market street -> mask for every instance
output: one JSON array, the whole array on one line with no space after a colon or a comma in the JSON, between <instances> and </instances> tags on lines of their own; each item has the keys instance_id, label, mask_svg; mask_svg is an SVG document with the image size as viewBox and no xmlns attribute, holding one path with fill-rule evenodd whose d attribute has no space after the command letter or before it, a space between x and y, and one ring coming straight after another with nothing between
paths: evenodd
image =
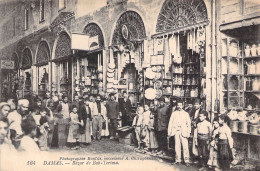
<instances>
[{"instance_id":1,"label":"market street","mask_svg":"<svg viewBox=\"0 0 260 171\"><path fill-rule=\"evenodd\" d=\"M99 141L96 141L89 145L85 148L81 148L77 150L63 149L65 150L55 149L51 149L50 152L60 157L67 157L71 158L73 156L81 157L85 157L91 164L87 166L85 165L78 168L83 170L87 168L93 168L98 169L104 166L109 169L116 168L122 170L140 170L140 167L145 166L145 170L156 170L155 168L162 170L185 170L192 171L198 169L195 167L187 167L183 165L182 166L170 165L174 161L168 160L163 160L159 158L150 156L149 154L143 154L134 152L134 147L111 140L103 140ZM88 158L95 159L97 160L88 160ZM112 161L115 164L108 163ZM102 164L98 164L100 160ZM117 158L119 160L112 160Z\"/></svg>"}]
</instances>

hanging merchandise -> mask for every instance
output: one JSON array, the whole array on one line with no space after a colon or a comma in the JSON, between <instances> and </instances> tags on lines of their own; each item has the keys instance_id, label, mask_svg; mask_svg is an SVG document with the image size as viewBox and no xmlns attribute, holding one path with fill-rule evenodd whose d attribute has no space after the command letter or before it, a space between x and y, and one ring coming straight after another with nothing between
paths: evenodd
<instances>
[{"instance_id":1,"label":"hanging merchandise","mask_svg":"<svg viewBox=\"0 0 260 171\"><path fill-rule=\"evenodd\" d=\"M176 35L173 34L169 39L169 45L170 53L172 56L173 57L177 56L176 55Z\"/></svg>"},{"instance_id":2,"label":"hanging merchandise","mask_svg":"<svg viewBox=\"0 0 260 171\"><path fill-rule=\"evenodd\" d=\"M147 68L145 73L145 77L146 77L150 79L154 79L155 77L155 72L152 71L152 68Z\"/></svg>"},{"instance_id":3,"label":"hanging merchandise","mask_svg":"<svg viewBox=\"0 0 260 171\"><path fill-rule=\"evenodd\" d=\"M166 78L166 73L168 73L170 68L170 60L171 56L170 58L169 48L169 44L168 35L164 40L164 58L165 72L164 73Z\"/></svg>"},{"instance_id":4,"label":"hanging merchandise","mask_svg":"<svg viewBox=\"0 0 260 171\"><path fill-rule=\"evenodd\" d=\"M158 54L163 54L164 48L164 38L159 38L157 39L156 40L156 45L155 43L156 49L155 55Z\"/></svg>"},{"instance_id":5,"label":"hanging merchandise","mask_svg":"<svg viewBox=\"0 0 260 171\"><path fill-rule=\"evenodd\" d=\"M162 97L162 90L161 89L157 89L156 92L156 97L154 98L158 99Z\"/></svg>"},{"instance_id":6,"label":"hanging merchandise","mask_svg":"<svg viewBox=\"0 0 260 171\"><path fill-rule=\"evenodd\" d=\"M144 40L143 46L144 50L143 55L144 53L144 58L142 62L143 62L142 65L143 68L150 67L150 56L149 49L151 49L151 45L149 44L152 44L147 41L149 40Z\"/></svg>"},{"instance_id":7,"label":"hanging merchandise","mask_svg":"<svg viewBox=\"0 0 260 171\"><path fill-rule=\"evenodd\" d=\"M149 88L145 90L145 98L146 98L150 100L156 99L155 98L157 94L157 91L156 90L152 88Z\"/></svg>"}]
</instances>

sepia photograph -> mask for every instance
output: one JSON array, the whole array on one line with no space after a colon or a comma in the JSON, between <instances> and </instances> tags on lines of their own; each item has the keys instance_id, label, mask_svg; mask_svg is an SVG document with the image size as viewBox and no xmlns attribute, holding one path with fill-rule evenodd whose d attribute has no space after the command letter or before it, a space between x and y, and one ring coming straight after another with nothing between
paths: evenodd
<instances>
[{"instance_id":1,"label":"sepia photograph","mask_svg":"<svg viewBox=\"0 0 260 171\"><path fill-rule=\"evenodd\" d=\"M260 171L260 0L254 0L0 0L0 155L0 171L69 171L73 170L110 171L233 171Z\"/></svg>"}]
</instances>

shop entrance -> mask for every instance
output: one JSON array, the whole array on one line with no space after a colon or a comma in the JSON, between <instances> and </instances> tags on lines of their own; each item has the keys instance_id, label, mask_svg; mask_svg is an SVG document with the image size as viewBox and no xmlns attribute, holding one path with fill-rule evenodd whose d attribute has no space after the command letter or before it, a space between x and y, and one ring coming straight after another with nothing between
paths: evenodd
<instances>
[{"instance_id":1,"label":"shop entrance","mask_svg":"<svg viewBox=\"0 0 260 171\"><path fill-rule=\"evenodd\" d=\"M127 64L125 68L124 68L122 73L121 76L120 80L126 83L126 85L127 89L123 90L125 89L118 90L120 91L119 94L123 94L124 91L126 91L128 92L129 98L132 104L135 105L138 101L139 100L138 97L137 82L137 77L138 71L136 69L135 64L131 63L132 64Z\"/></svg>"}]
</instances>

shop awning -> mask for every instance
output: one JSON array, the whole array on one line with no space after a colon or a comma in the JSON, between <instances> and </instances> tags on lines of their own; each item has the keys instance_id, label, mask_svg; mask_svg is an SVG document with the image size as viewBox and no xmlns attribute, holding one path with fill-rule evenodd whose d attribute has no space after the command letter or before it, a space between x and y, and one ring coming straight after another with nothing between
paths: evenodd
<instances>
[{"instance_id":1,"label":"shop awning","mask_svg":"<svg viewBox=\"0 0 260 171\"><path fill-rule=\"evenodd\" d=\"M68 56L57 58L50 60L50 62L59 62L68 61L70 57L71 59L72 55L70 55Z\"/></svg>"},{"instance_id":2,"label":"shop awning","mask_svg":"<svg viewBox=\"0 0 260 171\"><path fill-rule=\"evenodd\" d=\"M256 17L258 18L254 18L242 20L239 21L226 24L224 24L220 25L220 31L224 31L231 30L244 27L259 25L260 23L260 17Z\"/></svg>"},{"instance_id":3,"label":"shop awning","mask_svg":"<svg viewBox=\"0 0 260 171\"><path fill-rule=\"evenodd\" d=\"M100 47L98 37L98 35L91 37L85 34L73 33L72 32L71 45L71 49L74 50L79 50L90 51L98 49Z\"/></svg>"}]
</instances>

